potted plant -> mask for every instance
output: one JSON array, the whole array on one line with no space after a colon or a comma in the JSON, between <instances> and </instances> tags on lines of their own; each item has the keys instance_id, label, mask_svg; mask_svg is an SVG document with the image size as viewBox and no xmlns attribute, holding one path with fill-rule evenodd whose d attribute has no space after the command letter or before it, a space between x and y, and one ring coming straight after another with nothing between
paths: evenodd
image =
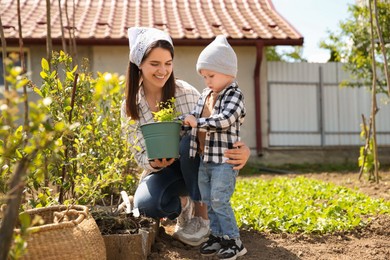
<instances>
[{"instance_id":1,"label":"potted plant","mask_svg":"<svg viewBox=\"0 0 390 260\"><path fill-rule=\"evenodd\" d=\"M179 150L180 132L182 123L177 119L180 114L176 109L175 102L177 100L173 97L166 102L162 102L158 105L161 109L157 112L153 112L155 122L145 124L141 125L141 130L143 134L145 141L147 153L150 160L166 158L179 158Z\"/></svg>"},{"instance_id":2,"label":"potted plant","mask_svg":"<svg viewBox=\"0 0 390 260\"><path fill-rule=\"evenodd\" d=\"M107 259L126 260L131 260L146 259L151 252L151 248L154 243L159 224L155 219L141 216L138 211L133 209L133 196L128 196L126 192L122 190L121 196L116 204L114 206L112 198L109 206L102 206L96 205L91 211L103 237L106 249L106 253Z\"/></svg>"}]
</instances>

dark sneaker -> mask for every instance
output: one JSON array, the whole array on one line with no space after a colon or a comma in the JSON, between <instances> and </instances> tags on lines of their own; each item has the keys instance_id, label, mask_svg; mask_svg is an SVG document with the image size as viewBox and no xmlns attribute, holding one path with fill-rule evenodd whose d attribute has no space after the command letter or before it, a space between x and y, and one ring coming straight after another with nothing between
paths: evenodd
<instances>
[{"instance_id":1,"label":"dark sneaker","mask_svg":"<svg viewBox=\"0 0 390 260\"><path fill-rule=\"evenodd\" d=\"M246 248L243 245L243 244L239 238L235 239L231 239L227 236L225 236L221 239L220 246L221 244L221 249L219 250L217 254L220 259L229 260L235 260L237 257L245 255L247 252Z\"/></svg>"},{"instance_id":2,"label":"dark sneaker","mask_svg":"<svg viewBox=\"0 0 390 260\"><path fill-rule=\"evenodd\" d=\"M201 245L200 251L201 255L206 256L211 256L216 254L221 248L220 241L221 243L221 238L219 237L213 236L215 235L210 234L208 240Z\"/></svg>"}]
</instances>

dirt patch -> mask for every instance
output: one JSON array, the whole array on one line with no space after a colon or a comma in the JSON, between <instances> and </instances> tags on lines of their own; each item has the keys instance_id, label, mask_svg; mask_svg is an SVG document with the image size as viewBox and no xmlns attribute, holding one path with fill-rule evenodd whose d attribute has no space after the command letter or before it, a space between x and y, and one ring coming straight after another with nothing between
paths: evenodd
<instances>
[{"instance_id":1,"label":"dirt patch","mask_svg":"<svg viewBox=\"0 0 390 260\"><path fill-rule=\"evenodd\" d=\"M96 223L102 235L123 234L139 234L139 229L144 228L149 228L154 221L153 219L144 217L135 217L131 214L127 214L123 213L119 214L104 210L91 210L91 214L95 220Z\"/></svg>"},{"instance_id":2,"label":"dirt patch","mask_svg":"<svg viewBox=\"0 0 390 260\"><path fill-rule=\"evenodd\" d=\"M265 259L277 260L281 259L285 260L310 259L327 260L331 259L354 260L362 259L367 260L385 260L390 259L390 216L386 215L379 215L368 226L362 229L330 235L316 236L311 236L299 234L272 234L260 232L240 230L242 240L248 251L247 255L238 259L251 259L256 260ZM374 198L382 198L386 200L390 200L390 172L381 172L381 182L378 184L368 182L364 175L359 182L359 173L321 173L303 174L308 178L313 178L340 185L353 189L366 194ZM169 221L161 225L159 234L148 258L149 260L166 259L174 260L185 259L205 259L199 253L199 248L187 246L173 239L170 235L173 231L174 223ZM295 178L297 174L264 174L255 176L267 179L284 176L282 177ZM207 259L219 259L215 257Z\"/></svg>"}]
</instances>

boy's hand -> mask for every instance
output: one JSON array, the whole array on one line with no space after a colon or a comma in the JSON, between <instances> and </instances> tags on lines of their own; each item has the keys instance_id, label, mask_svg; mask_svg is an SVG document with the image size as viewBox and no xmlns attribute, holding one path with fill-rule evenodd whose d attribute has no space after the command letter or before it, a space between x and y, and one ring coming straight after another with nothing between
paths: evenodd
<instances>
[{"instance_id":1,"label":"boy's hand","mask_svg":"<svg viewBox=\"0 0 390 260\"><path fill-rule=\"evenodd\" d=\"M196 128L197 126L197 122L196 118L192 115L188 115L184 120L184 122L183 120L184 125L189 125L193 128Z\"/></svg>"}]
</instances>

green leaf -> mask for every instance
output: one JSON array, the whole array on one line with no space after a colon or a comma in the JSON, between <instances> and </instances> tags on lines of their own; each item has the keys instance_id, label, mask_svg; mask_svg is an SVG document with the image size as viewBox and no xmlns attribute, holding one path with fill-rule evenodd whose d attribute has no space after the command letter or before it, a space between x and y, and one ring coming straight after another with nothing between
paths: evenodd
<instances>
[{"instance_id":1,"label":"green leaf","mask_svg":"<svg viewBox=\"0 0 390 260\"><path fill-rule=\"evenodd\" d=\"M22 227L29 227L31 224L31 219L29 214L25 212L23 212L19 214L19 220Z\"/></svg>"},{"instance_id":2,"label":"green leaf","mask_svg":"<svg viewBox=\"0 0 390 260\"><path fill-rule=\"evenodd\" d=\"M48 71L49 71L49 65L48 61L44 58L43 57L41 61L41 65L43 69L43 70Z\"/></svg>"},{"instance_id":3,"label":"green leaf","mask_svg":"<svg viewBox=\"0 0 390 260\"><path fill-rule=\"evenodd\" d=\"M68 80L72 80L73 81L74 80L74 76L73 73L69 72L66 72L66 76Z\"/></svg>"},{"instance_id":4,"label":"green leaf","mask_svg":"<svg viewBox=\"0 0 390 260\"><path fill-rule=\"evenodd\" d=\"M76 65L71 72L73 75L74 71L75 73L78 67L78 65Z\"/></svg>"},{"instance_id":5,"label":"green leaf","mask_svg":"<svg viewBox=\"0 0 390 260\"><path fill-rule=\"evenodd\" d=\"M65 123L63 122L59 122L55 123L54 129L59 132L63 131L65 128Z\"/></svg>"},{"instance_id":6,"label":"green leaf","mask_svg":"<svg viewBox=\"0 0 390 260\"><path fill-rule=\"evenodd\" d=\"M40 74L40 75L42 79L46 79L47 77L47 73L45 71L41 71Z\"/></svg>"},{"instance_id":7,"label":"green leaf","mask_svg":"<svg viewBox=\"0 0 390 260\"><path fill-rule=\"evenodd\" d=\"M60 79L57 79L57 85L59 90L62 91L63 89L62 83L61 83Z\"/></svg>"},{"instance_id":8,"label":"green leaf","mask_svg":"<svg viewBox=\"0 0 390 260\"><path fill-rule=\"evenodd\" d=\"M43 97L43 95L40 89L39 89L35 87L34 86L33 91L39 95L39 96Z\"/></svg>"}]
</instances>

